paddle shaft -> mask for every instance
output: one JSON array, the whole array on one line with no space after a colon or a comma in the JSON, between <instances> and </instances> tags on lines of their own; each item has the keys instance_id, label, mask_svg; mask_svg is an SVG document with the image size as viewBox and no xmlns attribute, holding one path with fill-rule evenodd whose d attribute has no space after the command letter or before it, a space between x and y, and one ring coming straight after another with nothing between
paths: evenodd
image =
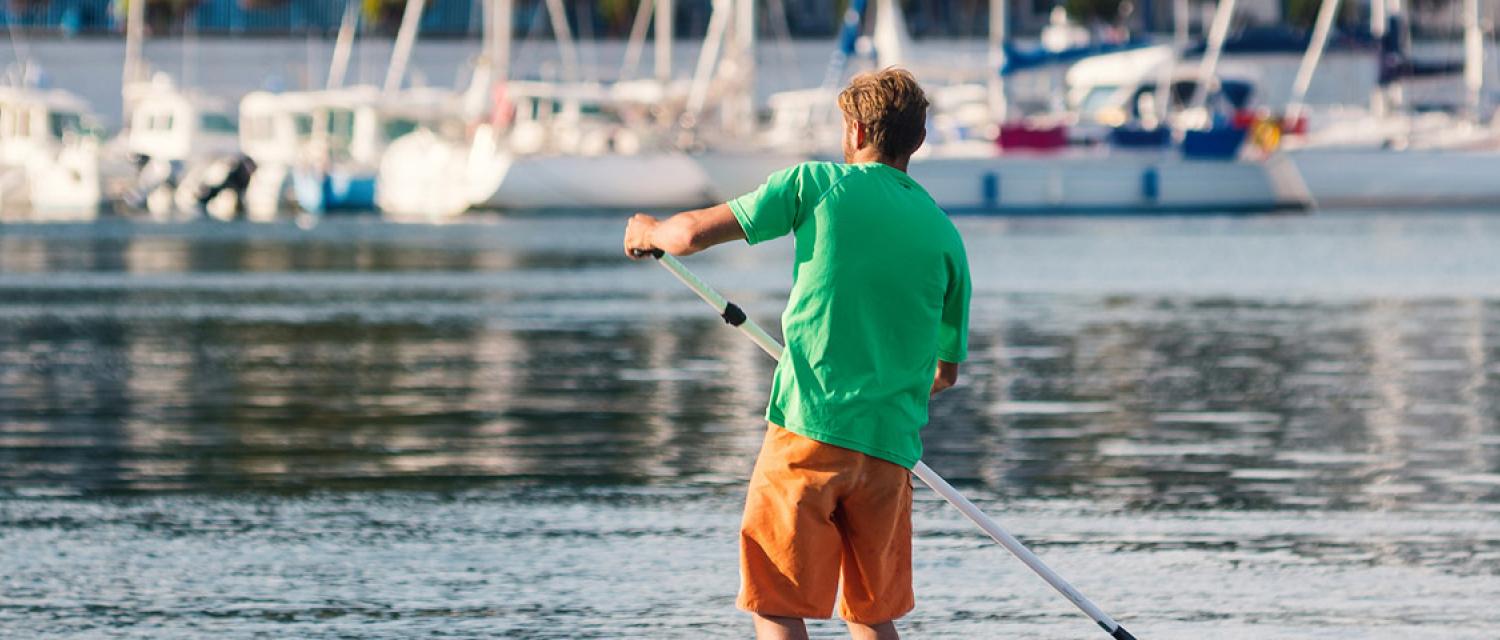
<instances>
[{"instance_id":1,"label":"paddle shaft","mask_svg":"<svg viewBox=\"0 0 1500 640\"><path fill-rule=\"evenodd\" d=\"M959 492L949 483L924 463L919 461L911 472L950 503L994 540L1003 546L1093 620L1116 640L1136 640L1133 636L1046 564L1023 544ZM741 308L728 300L686 268L674 256L658 251L652 254L658 262L718 312L724 320L744 333L774 359L779 360L783 349L781 345L745 314Z\"/></svg>"}]
</instances>

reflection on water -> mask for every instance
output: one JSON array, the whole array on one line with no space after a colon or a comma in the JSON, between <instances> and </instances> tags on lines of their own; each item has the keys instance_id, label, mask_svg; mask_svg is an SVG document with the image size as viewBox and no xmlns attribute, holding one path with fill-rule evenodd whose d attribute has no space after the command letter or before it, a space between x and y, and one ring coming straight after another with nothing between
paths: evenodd
<instances>
[{"instance_id":1,"label":"reflection on water","mask_svg":"<svg viewBox=\"0 0 1500 640\"><path fill-rule=\"evenodd\" d=\"M540 620L562 637L615 637L589 620L657 615L655 637L693 637L731 620L734 510L757 445L771 361L653 267L620 260L613 218L493 220L436 229L347 222L304 230L289 226L43 227L0 231L0 540L89 554L65 534L80 527L160 555L164 541L189 535L187 557L214 564L216 532L271 550L281 529L308 564L289 571L241 565L244 575L296 583L341 603L319 609L313 592L283 597L231 578L183 589L265 601L239 611L228 628L249 633L323 618L386 621L392 634L469 629L542 637ZM1448 257L1382 295L1382 262L1327 261L1320 278L1274 266L1244 272L1247 292L1180 287L1184 270L1218 283L1239 267L1220 257L1274 235L1295 262L1318 265L1308 254L1365 240L1407 260L1448 254L1487 222L1447 220L1453 237L1385 233L1417 221L1243 221L1205 231L1192 223L1025 225L965 223L979 286L963 384L934 404L927 462L989 505L1007 505L1050 557L1065 557L1075 575L1194 575L1211 601L1225 562L1266 568L1266 589L1284 577L1338 589L1295 558L1365 571L1373 563L1399 584L1411 568L1458 576L1500 574L1500 430L1496 423L1500 297L1461 283L1500 280L1500 265ZM994 602L992 589L962 590L963 567L997 558L931 496L923 505L926 596L952 605L913 618L917 631L960 638L999 627L1037 637L1075 637L1085 629L1041 593ZM49 617L73 632L114 616L140 623L139 593L93 605L59 602L57 574L78 573L81 560L0 558L0 622ZM1336 601L1284 616L1235 606L1173 604L1091 581L1107 600L1191 638L1194 619L1238 618L1246 636L1339 626ZM785 245L694 257L692 265L772 326L787 285ZM609 596L584 593L571 611L552 600L623 578L602 568L628 554L669 564L680 545L700 546L669 590L702 610L688 613L666 596L627 611L589 609ZM436 555L398 570L442 574L431 586L320 572L318 559L353 551L375 564L399 556L403 539ZM481 596L450 603L472 558L448 545L484 546L506 560L475 577L490 591L534 581L503 606ZM1493 622L1485 612L1431 621L1419 602L1401 623L1454 638ZM1146 254L1097 245L1106 234L1129 236ZM400 602L358 592L365 579L404 594ZM184 580L174 564L116 569ZM392 623L401 617L449 616L452 627ZM1437 581L1427 586L1493 598L1493 592ZM1130 268L1147 275L1124 286L1116 278ZM1413 294L1426 276L1441 295ZM1398 590L1383 592L1389 603L1415 602ZM451 529L407 521L439 516ZM1439 530L1422 513L1442 513Z\"/></svg>"},{"instance_id":2,"label":"reflection on water","mask_svg":"<svg viewBox=\"0 0 1500 640\"><path fill-rule=\"evenodd\" d=\"M294 227L259 233L38 234L3 238L7 274L0 282L0 421L0 488L19 493L447 487L489 482L736 483L753 455L770 361L660 277L605 250L560 243L529 249L486 247L499 229L421 231L371 225L300 235ZM978 302L965 385L937 403L927 435L930 462L953 478L1017 497L1085 497L1134 507L1373 508L1442 504L1500 505L1500 435L1495 422L1497 302L1479 299L1388 299L1312 302L1190 295L1001 293ZM784 282L768 272L734 279L770 315ZM971 232L971 246L996 240ZM568 231L532 221L542 232Z\"/></svg>"}]
</instances>

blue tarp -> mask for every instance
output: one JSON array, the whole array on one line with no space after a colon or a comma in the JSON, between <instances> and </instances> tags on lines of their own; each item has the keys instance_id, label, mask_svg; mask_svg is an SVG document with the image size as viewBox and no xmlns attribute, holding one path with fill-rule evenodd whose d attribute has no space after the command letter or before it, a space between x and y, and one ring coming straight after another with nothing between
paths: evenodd
<instances>
[{"instance_id":1,"label":"blue tarp","mask_svg":"<svg viewBox=\"0 0 1500 640\"><path fill-rule=\"evenodd\" d=\"M1002 76L1026 70L1049 66L1070 64L1090 57L1146 47L1154 44L1144 39L1134 39L1122 43L1094 44L1057 51L1053 51L1039 47L1035 48L1021 49L1009 43L1005 47L1006 62L1001 71Z\"/></svg>"}]
</instances>

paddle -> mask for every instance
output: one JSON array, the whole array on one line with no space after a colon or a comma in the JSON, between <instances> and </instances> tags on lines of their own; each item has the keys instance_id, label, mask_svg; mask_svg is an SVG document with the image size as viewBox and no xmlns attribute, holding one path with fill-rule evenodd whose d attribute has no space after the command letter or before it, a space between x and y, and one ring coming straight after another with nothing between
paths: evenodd
<instances>
[{"instance_id":1,"label":"paddle","mask_svg":"<svg viewBox=\"0 0 1500 640\"><path fill-rule=\"evenodd\" d=\"M1003 546L1093 620L1116 640L1137 640L1132 635L1049 567L1038 557L924 463L919 461L911 472L950 503L994 540ZM729 301L687 269L674 257L656 249L651 254L659 263L716 310L727 323L741 330L772 357L779 360L783 347L744 313L741 308Z\"/></svg>"}]
</instances>

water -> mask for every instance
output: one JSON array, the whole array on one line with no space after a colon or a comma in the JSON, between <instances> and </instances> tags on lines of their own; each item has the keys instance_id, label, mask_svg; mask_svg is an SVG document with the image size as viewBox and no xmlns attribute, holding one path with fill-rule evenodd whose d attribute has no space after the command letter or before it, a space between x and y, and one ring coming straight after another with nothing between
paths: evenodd
<instances>
[{"instance_id":1,"label":"water","mask_svg":"<svg viewBox=\"0 0 1500 640\"><path fill-rule=\"evenodd\" d=\"M19 638L365 637L686 638L746 636L747 620L734 610L736 525L773 363L657 267L619 258L619 217L534 217L425 228L336 220L313 227L234 225L7 226L0 230L0 629ZM1141 638L1494 638L1500 589L1500 253L1500 219L1478 214L1343 214L1309 217L962 221L977 283L971 350L960 385L935 403L926 459ZM918 609L902 625L911 638L1101 638L1088 621L924 488L915 504ZM693 256L687 263L772 328L790 280L785 242ZM822 622L813 633L834 638L839 626Z\"/></svg>"}]
</instances>

